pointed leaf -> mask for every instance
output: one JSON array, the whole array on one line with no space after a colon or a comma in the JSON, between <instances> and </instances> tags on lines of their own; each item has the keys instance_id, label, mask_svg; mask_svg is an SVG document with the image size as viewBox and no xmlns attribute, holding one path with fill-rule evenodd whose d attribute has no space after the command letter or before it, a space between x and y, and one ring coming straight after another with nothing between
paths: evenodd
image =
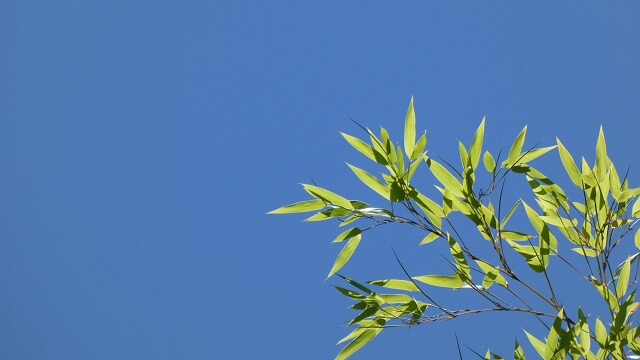
<instances>
[{"instance_id":1,"label":"pointed leaf","mask_svg":"<svg viewBox=\"0 0 640 360\"><path fill-rule=\"evenodd\" d=\"M629 280L630 270L630 262L631 258L628 257L623 266L616 285L616 294L619 299L623 297L626 292Z\"/></svg>"},{"instance_id":2,"label":"pointed leaf","mask_svg":"<svg viewBox=\"0 0 640 360\"><path fill-rule=\"evenodd\" d=\"M438 238L439 236L438 234L434 232L430 232L430 233L426 235L424 239L421 241L419 245L423 245L431 242Z\"/></svg>"},{"instance_id":3,"label":"pointed leaf","mask_svg":"<svg viewBox=\"0 0 640 360\"><path fill-rule=\"evenodd\" d=\"M342 268L352 255L357 247L361 239L361 234L358 234L350 239L340 252L327 278L331 277L334 274L341 268Z\"/></svg>"},{"instance_id":4,"label":"pointed leaf","mask_svg":"<svg viewBox=\"0 0 640 360\"><path fill-rule=\"evenodd\" d=\"M493 157L489 152L490 151L485 151L484 155L483 156L483 161L485 168L488 172L493 173L496 167L496 165L495 161Z\"/></svg>"},{"instance_id":5,"label":"pointed leaf","mask_svg":"<svg viewBox=\"0 0 640 360\"><path fill-rule=\"evenodd\" d=\"M347 164L351 169L354 173L363 183L389 201L390 195L390 187L384 184L377 178L364 170L354 166L347 163Z\"/></svg>"},{"instance_id":6,"label":"pointed leaf","mask_svg":"<svg viewBox=\"0 0 640 360\"><path fill-rule=\"evenodd\" d=\"M596 162L595 171L598 179L603 180L606 174L607 168L608 168L607 164L606 143L604 136L603 129L601 125L598 138L596 146Z\"/></svg>"},{"instance_id":7,"label":"pointed leaf","mask_svg":"<svg viewBox=\"0 0 640 360\"><path fill-rule=\"evenodd\" d=\"M481 153L482 153L482 147L484 134L485 122L484 117L476 131L469 150L469 158L471 167L474 169L477 167Z\"/></svg>"},{"instance_id":8,"label":"pointed leaf","mask_svg":"<svg viewBox=\"0 0 640 360\"><path fill-rule=\"evenodd\" d=\"M352 341L344 348L342 349L335 359L340 360L346 359L375 337L382 329L382 327L378 328L370 328L366 330L361 333Z\"/></svg>"},{"instance_id":9,"label":"pointed leaf","mask_svg":"<svg viewBox=\"0 0 640 360\"><path fill-rule=\"evenodd\" d=\"M408 156L412 156L415 145L416 123L414 107L414 100L412 96L410 103L406 116L405 122L404 133L404 146L405 152Z\"/></svg>"},{"instance_id":10,"label":"pointed leaf","mask_svg":"<svg viewBox=\"0 0 640 360\"><path fill-rule=\"evenodd\" d=\"M412 282L407 280L389 279L383 280L377 280L367 282L370 284L392 289L409 291L411 292L415 292L419 290L416 285Z\"/></svg>"},{"instance_id":11,"label":"pointed leaf","mask_svg":"<svg viewBox=\"0 0 640 360\"><path fill-rule=\"evenodd\" d=\"M527 127L526 125L518 135L513 143L508 156L506 165L509 166L515 165L519 158L524 142L526 134Z\"/></svg>"},{"instance_id":12,"label":"pointed leaf","mask_svg":"<svg viewBox=\"0 0 640 360\"><path fill-rule=\"evenodd\" d=\"M357 235L361 234L361 230L358 228L352 228L343 232L336 237L333 241L334 242L341 242L348 239L352 238Z\"/></svg>"},{"instance_id":13,"label":"pointed leaf","mask_svg":"<svg viewBox=\"0 0 640 360\"><path fill-rule=\"evenodd\" d=\"M443 166L431 158L427 158L426 161L427 164L434 175L441 183L455 195L460 197L464 197L464 194L462 192L462 185L460 181L455 177Z\"/></svg>"},{"instance_id":14,"label":"pointed leaf","mask_svg":"<svg viewBox=\"0 0 640 360\"><path fill-rule=\"evenodd\" d=\"M454 274L453 276L435 275L427 275L414 277L412 278L419 281L429 285L449 288L456 289L461 287L466 284L461 278L459 274Z\"/></svg>"},{"instance_id":15,"label":"pointed leaf","mask_svg":"<svg viewBox=\"0 0 640 360\"><path fill-rule=\"evenodd\" d=\"M521 154L521 158L519 162L524 163L531 161L556 148L556 146L549 146L551 147L546 147L542 148L534 149L525 153Z\"/></svg>"},{"instance_id":16,"label":"pointed leaf","mask_svg":"<svg viewBox=\"0 0 640 360\"><path fill-rule=\"evenodd\" d=\"M388 161L386 160L384 155L383 155L365 142L357 138L352 136L345 133L340 134L357 150L366 156L370 159L378 163L383 165L387 165Z\"/></svg>"},{"instance_id":17,"label":"pointed leaf","mask_svg":"<svg viewBox=\"0 0 640 360\"><path fill-rule=\"evenodd\" d=\"M427 140L426 137L426 130L423 135L419 138L411 154L410 159L410 160L414 160L418 159L421 155L426 145Z\"/></svg>"},{"instance_id":18,"label":"pointed leaf","mask_svg":"<svg viewBox=\"0 0 640 360\"><path fill-rule=\"evenodd\" d=\"M296 213L314 211L322 209L326 207L326 203L318 198L313 200L303 201L284 206L266 213L269 214L279 214Z\"/></svg>"},{"instance_id":19,"label":"pointed leaf","mask_svg":"<svg viewBox=\"0 0 640 360\"><path fill-rule=\"evenodd\" d=\"M353 210L354 208L349 200L328 190L315 186L306 184L302 184L304 188L309 194L326 202L340 207L344 209Z\"/></svg>"}]
</instances>

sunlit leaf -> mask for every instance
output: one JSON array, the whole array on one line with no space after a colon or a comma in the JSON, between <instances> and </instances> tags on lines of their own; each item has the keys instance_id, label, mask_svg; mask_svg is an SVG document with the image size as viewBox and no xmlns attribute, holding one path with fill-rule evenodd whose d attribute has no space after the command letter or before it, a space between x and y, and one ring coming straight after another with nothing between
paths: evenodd
<instances>
[{"instance_id":1,"label":"sunlit leaf","mask_svg":"<svg viewBox=\"0 0 640 360\"><path fill-rule=\"evenodd\" d=\"M460 181L455 177L443 166L431 158L427 158L426 161L427 164L434 175L442 184L445 188L450 190L453 194L460 197L464 197L464 194L462 192L462 185Z\"/></svg>"},{"instance_id":2,"label":"sunlit leaf","mask_svg":"<svg viewBox=\"0 0 640 360\"><path fill-rule=\"evenodd\" d=\"M328 203L338 206L344 209L354 209L350 201L341 196L334 193L328 190L312 185L302 184L304 188L308 193L317 198L323 200Z\"/></svg>"},{"instance_id":3,"label":"sunlit leaf","mask_svg":"<svg viewBox=\"0 0 640 360\"><path fill-rule=\"evenodd\" d=\"M495 161L493 157L489 152L490 151L485 151L484 155L483 156L483 163L485 167L485 168L488 172L493 173L496 167L496 165Z\"/></svg>"},{"instance_id":4,"label":"sunlit leaf","mask_svg":"<svg viewBox=\"0 0 640 360\"><path fill-rule=\"evenodd\" d=\"M407 280L389 279L383 280L376 280L367 282L370 284L392 289L409 291L411 292L415 292L419 290L413 282Z\"/></svg>"},{"instance_id":5,"label":"sunlit leaf","mask_svg":"<svg viewBox=\"0 0 640 360\"><path fill-rule=\"evenodd\" d=\"M515 341L514 356L514 360L526 360L526 358L524 352L522 348L517 341Z\"/></svg>"},{"instance_id":6,"label":"sunlit leaf","mask_svg":"<svg viewBox=\"0 0 640 360\"><path fill-rule=\"evenodd\" d=\"M539 355L544 359L545 357L545 343L537 339L537 338L530 334L526 331L524 331L529 340L531 344Z\"/></svg>"},{"instance_id":7,"label":"sunlit leaf","mask_svg":"<svg viewBox=\"0 0 640 360\"><path fill-rule=\"evenodd\" d=\"M390 195L390 187L384 184L377 178L364 170L354 166L347 163L347 164L354 173L363 183L389 201Z\"/></svg>"},{"instance_id":8,"label":"sunlit leaf","mask_svg":"<svg viewBox=\"0 0 640 360\"><path fill-rule=\"evenodd\" d=\"M450 288L455 289L462 287L465 283L461 278L459 274L454 274L453 276L435 275L431 275L417 276L412 278L426 284L434 286Z\"/></svg>"},{"instance_id":9,"label":"sunlit leaf","mask_svg":"<svg viewBox=\"0 0 640 360\"><path fill-rule=\"evenodd\" d=\"M406 116L404 130L404 146L405 152L408 156L412 156L415 145L416 125L415 113L414 108L414 101L412 96L410 103Z\"/></svg>"},{"instance_id":10,"label":"sunlit leaf","mask_svg":"<svg viewBox=\"0 0 640 360\"><path fill-rule=\"evenodd\" d=\"M378 163L387 166L388 162L383 154L376 150L365 142L357 138L347 134L341 133L342 136L357 150L366 156L370 159Z\"/></svg>"},{"instance_id":11,"label":"sunlit leaf","mask_svg":"<svg viewBox=\"0 0 640 360\"><path fill-rule=\"evenodd\" d=\"M625 261L620 274L618 278L618 281L616 285L616 295L618 299L622 298L626 292L629 281L630 269L630 258L626 258L628 259Z\"/></svg>"},{"instance_id":12,"label":"sunlit leaf","mask_svg":"<svg viewBox=\"0 0 640 360\"><path fill-rule=\"evenodd\" d=\"M358 234L350 239L340 252L327 278L331 277L334 274L341 268L342 268L352 255L359 243L361 239L361 234Z\"/></svg>"},{"instance_id":13,"label":"sunlit leaf","mask_svg":"<svg viewBox=\"0 0 640 360\"><path fill-rule=\"evenodd\" d=\"M474 135L471 145L469 149L469 158L471 167L474 169L477 167L482 151L482 147L484 134L485 122L484 117Z\"/></svg>"},{"instance_id":14,"label":"sunlit leaf","mask_svg":"<svg viewBox=\"0 0 640 360\"><path fill-rule=\"evenodd\" d=\"M433 241L439 237L439 234L434 232L430 232L430 233L426 235L419 245L423 245L429 243Z\"/></svg>"},{"instance_id":15,"label":"sunlit leaf","mask_svg":"<svg viewBox=\"0 0 640 360\"><path fill-rule=\"evenodd\" d=\"M535 159L556 148L558 146L549 146L551 147L547 147L534 149L525 153L521 154L519 162L522 163L526 163Z\"/></svg>"},{"instance_id":16,"label":"sunlit leaf","mask_svg":"<svg viewBox=\"0 0 640 360\"><path fill-rule=\"evenodd\" d=\"M319 199L314 199L316 200L311 200L299 202L281 207L277 209L271 211L266 214L279 214L296 213L314 211L322 209L327 205L325 202Z\"/></svg>"},{"instance_id":17,"label":"sunlit leaf","mask_svg":"<svg viewBox=\"0 0 640 360\"><path fill-rule=\"evenodd\" d=\"M369 328L361 333L350 342L346 347L342 349L335 359L340 360L346 359L375 337L382 329L381 327L379 328Z\"/></svg>"},{"instance_id":18,"label":"sunlit leaf","mask_svg":"<svg viewBox=\"0 0 640 360\"><path fill-rule=\"evenodd\" d=\"M361 230L358 228L352 228L343 232L336 237L333 241L334 242L341 242L345 240L349 239L357 235L361 234Z\"/></svg>"},{"instance_id":19,"label":"sunlit leaf","mask_svg":"<svg viewBox=\"0 0 640 360\"><path fill-rule=\"evenodd\" d=\"M414 160L418 159L421 155L426 145L427 140L426 137L426 130L423 135L419 138L411 154L410 159L410 160Z\"/></svg>"},{"instance_id":20,"label":"sunlit leaf","mask_svg":"<svg viewBox=\"0 0 640 360\"><path fill-rule=\"evenodd\" d=\"M515 165L518 161L524 142L526 134L527 126L525 126L518 135L512 145L507 158L505 166L510 166Z\"/></svg>"},{"instance_id":21,"label":"sunlit leaf","mask_svg":"<svg viewBox=\"0 0 640 360\"><path fill-rule=\"evenodd\" d=\"M606 141L605 140L602 126L601 125L598 138L596 146L596 162L595 171L598 179L602 181L605 177L608 166L607 165Z\"/></svg>"}]
</instances>

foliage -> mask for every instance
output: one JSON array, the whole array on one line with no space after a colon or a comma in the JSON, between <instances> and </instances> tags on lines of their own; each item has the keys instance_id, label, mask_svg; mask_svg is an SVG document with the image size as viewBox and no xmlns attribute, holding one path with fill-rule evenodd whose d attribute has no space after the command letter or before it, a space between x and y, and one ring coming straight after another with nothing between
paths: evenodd
<instances>
[{"instance_id":1,"label":"foliage","mask_svg":"<svg viewBox=\"0 0 640 360\"><path fill-rule=\"evenodd\" d=\"M351 170L361 182L383 198L389 208L375 207L361 201L351 200L315 185L303 184L304 189L313 199L285 206L270 212L276 214L318 211L305 221L337 219L340 226L350 226L333 240L344 245L327 276L337 274L347 285L336 289L355 303L351 307L359 313L348 323L355 328L338 343L348 342L335 359L347 358L386 328L397 326L410 326L488 312L521 312L540 319L549 330L537 337L525 331L525 336L542 359L628 359L631 353L640 354L640 327L634 325L630 317L640 304L635 301L635 287L638 280L638 253L629 254L619 265L611 263L614 251L624 251L623 239L634 230L640 214L640 188L630 188L626 176L622 178L607 155L605 138L601 127L597 141L594 166L589 165L583 156L579 165L558 138L556 146L524 149L526 125L515 138L504 160L482 149L486 121L481 122L469 147L459 142L460 166L456 168L446 161L429 157L426 150L426 131L416 141L415 116L412 98L406 115L403 146L396 145L383 127L379 135L362 126L369 143L347 134L341 134L355 149L382 168L381 178L349 163ZM389 223L401 223L421 229L425 235L420 244L428 246L436 241L445 241L449 248L450 273L411 276L397 259L407 278L368 281L366 285L337 273L357 249L365 232ZM599 293L608 310L606 317L589 318L581 308L565 309L553 288L548 268L552 260L560 263ZM579 196L572 200L563 189L530 164L535 159L557 149L563 166ZM481 308L449 309L430 295L429 286L472 291L491 305ZM504 184L508 177L523 177L531 189L534 205L519 199L509 206L503 203ZM417 188L413 179L423 162L437 180L438 198L431 199ZM469 242L470 234L463 235L458 222L451 215L460 212L485 241ZM511 228L508 222L515 211L524 211L534 231ZM486 170L490 180L482 187L476 183L476 174ZM571 257L559 251L559 240L581 256ZM524 351L516 340L514 359L525 359ZM483 359L502 359L498 355L487 352ZM640 248L640 231L635 231L635 245ZM543 288L531 280L542 277ZM512 265L521 261L529 266L524 268ZM478 251L481 246L491 251Z\"/></svg>"}]
</instances>

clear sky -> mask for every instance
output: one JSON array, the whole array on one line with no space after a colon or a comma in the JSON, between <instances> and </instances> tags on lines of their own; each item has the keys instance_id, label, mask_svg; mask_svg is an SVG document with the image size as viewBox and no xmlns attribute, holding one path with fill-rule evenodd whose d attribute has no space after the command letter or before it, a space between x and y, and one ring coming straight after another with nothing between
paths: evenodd
<instances>
[{"instance_id":1,"label":"clear sky","mask_svg":"<svg viewBox=\"0 0 640 360\"><path fill-rule=\"evenodd\" d=\"M349 302L332 288L339 279L324 280L340 247L329 244L336 233L336 223L301 223L302 216L265 216L270 209L307 198L298 184L312 181L346 195L372 201L378 195L365 191L343 162L366 163L337 133L359 134L350 117L374 129L383 124L399 142L410 96L415 96L418 129L428 129L428 151L456 161L457 138L468 144L483 115L487 117L486 143L493 152L509 144L524 125L529 124L528 145L553 145L558 135L575 156L584 154L591 162L599 125L603 124L611 158L623 169L631 163L632 184L638 185L640 163L636 144L640 133L640 2L553 1L531 2L342 1L338 2L252 1L1 1L0 6L0 359L328 359L341 349L334 343L348 333ZM454 330L463 343L483 353L489 347L509 357L515 335L525 344L521 327L537 325L526 317L483 316L476 319L385 331L353 358L455 358ZM360 280L402 276L390 250L392 244L415 273L428 273L419 234L399 228L368 237L342 272ZM552 173L557 170L558 158L554 153L547 168Z\"/></svg>"}]
</instances>

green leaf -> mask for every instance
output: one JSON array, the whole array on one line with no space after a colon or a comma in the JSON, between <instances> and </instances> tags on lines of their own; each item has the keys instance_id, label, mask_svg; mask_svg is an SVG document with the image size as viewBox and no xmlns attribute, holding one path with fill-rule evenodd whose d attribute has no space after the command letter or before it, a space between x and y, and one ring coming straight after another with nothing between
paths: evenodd
<instances>
[{"instance_id":1,"label":"green leaf","mask_svg":"<svg viewBox=\"0 0 640 360\"><path fill-rule=\"evenodd\" d=\"M599 180L603 180L606 174L607 168L608 168L607 163L606 144L605 140L602 126L601 125L598 138L596 146L596 162L595 171L596 175Z\"/></svg>"},{"instance_id":2,"label":"green leaf","mask_svg":"<svg viewBox=\"0 0 640 360\"><path fill-rule=\"evenodd\" d=\"M472 279L471 278L470 268L467 262L463 252L460 246L453 237L449 234L447 234L449 246L450 248L450 252L456 263L456 267L465 278L464 280L468 281Z\"/></svg>"},{"instance_id":3,"label":"green leaf","mask_svg":"<svg viewBox=\"0 0 640 360\"><path fill-rule=\"evenodd\" d=\"M344 348L342 349L335 359L340 360L346 359L375 337L382 329L382 327L378 328L369 328L361 333L352 341Z\"/></svg>"},{"instance_id":4,"label":"green leaf","mask_svg":"<svg viewBox=\"0 0 640 360\"><path fill-rule=\"evenodd\" d=\"M438 234L434 232L430 232L430 233L426 235L419 245L423 245L431 242L438 238L439 236Z\"/></svg>"},{"instance_id":5,"label":"green leaf","mask_svg":"<svg viewBox=\"0 0 640 360\"><path fill-rule=\"evenodd\" d=\"M341 133L342 136L357 150L366 156L370 159L380 164L384 165L388 165L388 161L386 159L384 155L383 155L365 142L357 138L347 134Z\"/></svg>"},{"instance_id":6,"label":"green leaf","mask_svg":"<svg viewBox=\"0 0 640 360\"><path fill-rule=\"evenodd\" d=\"M598 253L595 250L583 247L575 247L577 248L572 248L571 250L581 255L589 257L593 257L597 256Z\"/></svg>"},{"instance_id":7,"label":"green leaf","mask_svg":"<svg viewBox=\"0 0 640 360\"><path fill-rule=\"evenodd\" d=\"M414 100L412 96L410 103L406 116L405 122L404 133L404 146L405 152L408 156L412 156L415 145L416 125L415 113L414 108Z\"/></svg>"},{"instance_id":8,"label":"green leaf","mask_svg":"<svg viewBox=\"0 0 640 360\"><path fill-rule=\"evenodd\" d=\"M455 177L443 166L431 158L427 158L426 162L434 176L440 181L445 188L450 190L453 194L460 197L464 197L464 194L462 192L462 185L460 181Z\"/></svg>"},{"instance_id":9,"label":"green leaf","mask_svg":"<svg viewBox=\"0 0 640 360\"><path fill-rule=\"evenodd\" d=\"M484 135L485 121L484 117L481 122L474 135L469 151L469 158L471 167L474 169L477 167L482 150L483 139Z\"/></svg>"},{"instance_id":10,"label":"green leaf","mask_svg":"<svg viewBox=\"0 0 640 360\"><path fill-rule=\"evenodd\" d=\"M606 347L607 339L607 331L604 325L600 319L596 318L595 328L595 332L596 340L601 347Z\"/></svg>"},{"instance_id":11,"label":"green leaf","mask_svg":"<svg viewBox=\"0 0 640 360\"><path fill-rule=\"evenodd\" d=\"M336 237L333 241L334 242L341 242L348 239L352 238L357 235L361 234L361 230L358 228L352 228L343 232Z\"/></svg>"},{"instance_id":12,"label":"green leaf","mask_svg":"<svg viewBox=\"0 0 640 360\"><path fill-rule=\"evenodd\" d=\"M428 275L413 277L415 280L434 286L450 288L455 289L462 287L465 283L461 278L459 274L454 274L453 276L435 275Z\"/></svg>"},{"instance_id":13,"label":"green leaf","mask_svg":"<svg viewBox=\"0 0 640 360\"><path fill-rule=\"evenodd\" d=\"M526 134L527 126L525 126L516 138L511 148L506 162L507 162L506 166L511 166L515 165L518 161L524 142Z\"/></svg>"},{"instance_id":14,"label":"green leaf","mask_svg":"<svg viewBox=\"0 0 640 360\"><path fill-rule=\"evenodd\" d=\"M364 170L354 166L347 163L347 164L354 173L363 183L376 192L384 198L388 200L390 199L390 187L383 183L377 178Z\"/></svg>"},{"instance_id":15,"label":"green leaf","mask_svg":"<svg viewBox=\"0 0 640 360\"><path fill-rule=\"evenodd\" d=\"M556 146L549 146L551 147L547 147L534 149L525 153L521 154L521 159L518 161L521 163L526 163L535 159L552 150L556 148Z\"/></svg>"},{"instance_id":16,"label":"green leaf","mask_svg":"<svg viewBox=\"0 0 640 360\"><path fill-rule=\"evenodd\" d=\"M540 356L544 358L545 352L545 343L544 343L526 331L524 331L533 347Z\"/></svg>"},{"instance_id":17,"label":"green leaf","mask_svg":"<svg viewBox=\"0 0 640 360\"><path fill-rule=\"evenodd\" d=\"M523 350L517 341L516 339L515 343L514 354L514 360L526 360L526 358Z\"/></svg>"},{"instance_id":18,"label":"green leaf","mask_svg":"<svg viewBox=\"0 0 640 360\"><path fill-rule=\"evenodd\" d=\"M389 279L381 280L369 281L368 284L375 285L391 289L399 290L403 290L413 292L419 291L416 285L412 282L407 280Z\"/></svg>"},{"instance_id":19,"label":"green leaf","mask_svg":"<svg viewBox=\"0 0 640 360\"><path fill-rule=\"evenodd\" d=\"M630 257L628 257L623 266L616 285L616 294L619 299L623 297L626 292L629 280L630 270Z\"/></svg>"},{"instance_id":20,"label":"green leaf","mask_svg":"<svg viewBox=\"0 0 640 360\"><path fill-rule=\"evenodd\" d=\"M488 172L493 173L496 167L496 165L495 161L493 157L489 152L490 151L485 151L484 155L483 156L483 161L485 168Z\"/></svg>"},{"instance_id":21,"label":"green leaf","mask_svg":"<svg viewBox=\"0 0 640 360\"><path fill-rule=\"evenodd\" d=\"M635 201L633 206L632 209L632 216L635 217L640 217L640 197L638 197Z\"/></svg>"},{"instance_id":22,"label":"green leaf","mask_svg":"<svg viewBox=\"0 0 640 360\"><path fill-rule=\"evenodd\" d=\"M640 248L640 227L636 232L634 236L634 241L635 245L639 250Z\"/></svg>"},{"instance_id":23,"label":"green leaf","mask_svg":"<svg viewBox=\"0 0 640 360\"><path fill-rule=\"evenodd\" d=\"M524 240L528 240L534 238L534 236L519 232L506 230L501 230L500 234L503 239L519 241Z\"/></svg>"},{"instance_id":24,"label":"green leaf","mask_svg":"<svg viewBox=\"0 0 640 360\"><path fill-rule=\"evenodd\" d=\"M608 304L610 309L617 312L619 308L619 304L616 297L607 286L601 283L594 279L591 280L594 286L605 300Z\"/></svg>"},{"instance_id":25,"label":"green leaf","mask_svg":"<svg viewBox=\"0 0 640 360\"><path fill-rule=\"evenodd\" d=\"M350 239L340 252L327 278L331 277L334 274L341 268L342 268L352 255L357 247L361 239L361 234L358 234Z\"/></svg>"},{"instance_id":26,"label":"green leaf","mask_svg":"<svg viewBox=\"0 0 640 360\"><path fill-rule=\"evenodd\" d=\"M512 206L507 214L503 219L500 224L501 229L502 228L505 227L508 221L521 202L522 201L520 198L519 200L515 202L513 206Z\"/></svg>"},{"instance_id":27,"label":"green leaf","mask_svg":"<svg viewBox=\"0 0 640 360\"><path fill-rule=\"evenodd\" d=\"M419 158L421 156L424 149L426 145L427 140L426 137L426 130L423 135L419 138L411 154L410 159L411 160L415 160Z\"/></svg>"},{"instance_id":28,"label":"green leaf","mask_svg":"<svg viewBox=\"0 0 640 360\"><path fill-rule=\"evenodd\" d=\"M313 200L303 201L284 206L266 213L269 214L279 214L296 213L314 211L322 209L327 205L324 201L317 199Z\"/></svg>"},{"instance_id":29,"label":"green leaf","mask_svg":"<svg viewBox=\"0 0 640 360\"><path fill-rule=\"evenodd\" d=\"M458 141L459 145L459 152L461 163L462 168L466 168L468 166L469 162L469 160L468 153L464 145L461 141Z\"/></svg>"},{"instance_id":30,"label":"green leaf","mask_svg":"<svg viewBox=\"0 0 640 360\"><path fill-rule=\"evenodd\" d=\"M328 203L338 206L344 209L352 210L354 209L350 201L341 196L334 193L328 190L315 186L306 184L302 184L304 188L308 193L317 198L323 200Z\"/></svg>"}]
</instances>

